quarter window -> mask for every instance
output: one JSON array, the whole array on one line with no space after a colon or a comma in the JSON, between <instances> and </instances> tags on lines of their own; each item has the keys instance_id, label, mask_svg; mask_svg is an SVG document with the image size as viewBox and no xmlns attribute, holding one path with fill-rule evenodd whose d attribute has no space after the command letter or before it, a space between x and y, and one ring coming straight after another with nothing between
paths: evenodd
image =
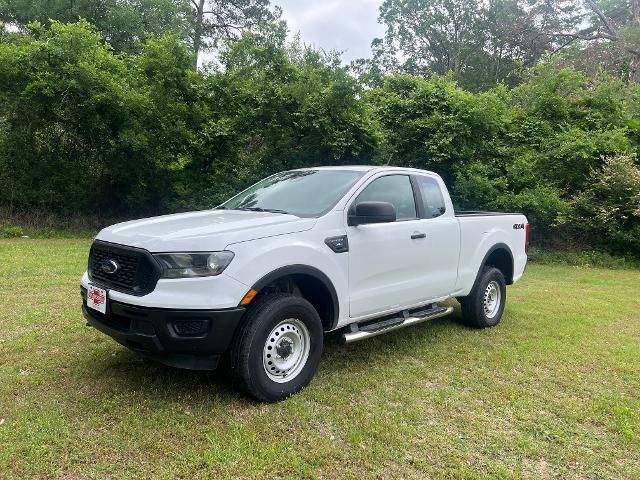
<instances>
[{"instance_id":1,"label":"quarter window","mask_svg":"<svg viewBox=\"0 0 640 480\"><path fill-rule=\"evenodd\" d=\"M417 179L423 203L423 207L426 218L434 218L443 215L446 210L444 200L440 186L434 178L423 176L418 176Z\"/></svg>"},{"instance_id":2,"label":"quarter window","mask_svg":"<svg viewBox=\"0 0 640 480\"><path fill-rule=\"evenodd\" d=\"M373 180L359 195L353 205L366 201L377 201L390 203L395 207L397 220L417 219L415 201L410 179L408 175L388 175Z\"/></svg>"}]
</instances>

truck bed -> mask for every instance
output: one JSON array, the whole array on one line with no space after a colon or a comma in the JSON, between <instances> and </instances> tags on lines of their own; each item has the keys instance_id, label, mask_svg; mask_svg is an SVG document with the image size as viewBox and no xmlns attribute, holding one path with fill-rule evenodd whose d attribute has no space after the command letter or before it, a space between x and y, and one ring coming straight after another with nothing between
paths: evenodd
<instances>
[{"instance_id":1,"label":"truck bed","mask_svg":"<svg viewBox=\"0 0 640 480\"><path fill-rule=\"evenodd\" d=\"M460 226L460 252L458 272L458 286L464 289L463 295L470 291L486 254L493 246L500 245L509 249L513 262L513 276L515 282L522 275L527 258L525 249L526 241L526 234L525 225L528 221L524 215L516 213L475 211L453 211Z\"/></svg>"}]
</instances>

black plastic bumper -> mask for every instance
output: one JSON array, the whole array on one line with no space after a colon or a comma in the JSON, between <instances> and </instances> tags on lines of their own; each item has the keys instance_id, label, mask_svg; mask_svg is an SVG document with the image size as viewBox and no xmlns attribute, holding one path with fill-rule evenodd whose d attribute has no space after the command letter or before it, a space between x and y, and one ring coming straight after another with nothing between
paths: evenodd
<instances>
[{"instance_id":1,"label":"black plastic bumper","mask_svg":"<svg viewBox=\"0 0 640 480\"><path fill-rule=\"evenodd\" d=\"M212 370L217 367L220 357L229 347L245 309L239 308L216 310L182 310L141 307L109 300L107 304L107 313L103 314L87 307L86 302L86 289L82 288L81 293L83 301L82 311L89 324L131 350L141 353L164 364L181 368L201 370Z\"/></svg>"}]
</instances>

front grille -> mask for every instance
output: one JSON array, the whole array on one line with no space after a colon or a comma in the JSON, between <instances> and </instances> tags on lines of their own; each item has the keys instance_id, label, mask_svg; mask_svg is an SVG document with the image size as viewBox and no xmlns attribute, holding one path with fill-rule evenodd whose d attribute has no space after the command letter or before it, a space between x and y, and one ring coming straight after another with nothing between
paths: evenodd
<instances>
[{"instance_id":1,"label":"front grille","mask_svg":"<svg viewBox=\"0 0 640 480\"><path fill-rule=\"evenodd\" d=\"M95 241L91 248L88 265L88 271L91 281L103 287L139 296L145 295L154 289L160 274L160 267L148 251L141 249L99 241ZM102 266L111 261L115 262L118 267L115 272L111 273L104 271Z\"/></svg>"}]
</instances>

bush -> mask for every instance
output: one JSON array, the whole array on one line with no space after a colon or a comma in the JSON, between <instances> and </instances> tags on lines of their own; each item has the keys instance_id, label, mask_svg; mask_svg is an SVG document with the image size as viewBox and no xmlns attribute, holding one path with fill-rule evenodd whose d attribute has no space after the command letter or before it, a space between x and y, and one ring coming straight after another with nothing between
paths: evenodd
<instances>
[{"instance_id":1,"label":"bush","mask_svg":"<svg viewBox=\"0 0 640 480\"><path fill-rule=\"evenodd\" d=\"M86 21L65 24L53 21L46 27L36 23L0 43L0 179L0 210L52 213L57 219L76 215L106 219L123 219L213 206L254 181L282 169L330 165L386 163L392 153L391 165L432 169L445 179L457 208L522 211L534 226L533 239L539 244L570 244L640 255L640 222L638 216L638 166L633 154L640 151L640 87L607 77L590 77L575 70L544 63L526 72L523 83L512 89L500 85L487 92L474 93L461 89L450 76L387 75L375 88L367 89L341 65L337 56L286 43L286 30L276 28L266 35L244 34L221 53L219 67L194 73L189 49L174 35L142 39L133 53L115 53L102 34ZM31 224L12 221L6 223L25 225L31 233Z\"/></svg>"},{"instance_id":2,"label":"bush","mask_svg":"<svg viewBox=\"0 0 640 480\"><path fill-rule=\"evenodd\" d=\"M640 168L632 155L620 155L606 158L601 168L592 170L584 189L577 194L571 201L574 211L572 217L575 228L587 235L591 244L605 246L617 253L640 255Z\"/></svg>"},{"instance_id":3,"label":"bush","mask_svg":"<svg viewBox=\"0 0 640 480\"><path fill-rule=\"evenodd\" d=\"M28 33L13 42L0 43L0 151L0 205L9 205L17 209L40 209L65 214L75 212L127 216L156 213L167 208L174 172L180 169L190 151L191 141L201 125L201 76L191 70L191 57L186 46L173 36L148 41L139 55L116 55L92 25L83 20L76 23L64 24L53 21L49 28L31 23Z\"/></svg>"},{"instance_id":4,"label":"bush","mask_svg":"<svg viewBox=\"0 0 640 480\"><path fill-rule=\"evenodd\" d=\"M286 46L286 32L275 33L272 39L246 34L231 46L221 59L224 68L204 74L192 71L192 59L186 45L173 35L145 41L138 55L116 54L98 31L86 21L64 24L53 21L48 28L35 24L13 42L0 43L0 147L0 205L22 210L41 209L64 215L79 213L110 217L144 216L192 208L209 208L256 180L279 170L324 164L370 163L377 153L380 135L356 80L332 57L304 47L294 55Z\"/></svg>"},{"instance_id":5,"label":"bush","mask_svg":"<svg viewBox=\"0 0 640 480\"><path fill-rule=\"evenodd\" d=\"M537 247L530 247L528 258L531 263L535 264L558 265L568 265L583 268L633 269L640 269L640 260L636 257L613 255L605 251L599 250L556 250L544 249Z\"/></svg>"},{"instance_id":6,"label":"bush","mask_svg":"<svg viewBox=\"0 0 640 480\"><path fill-rule=\"evenodd\" d=\"M24 233L22 228L18 226L12 226L0 226L0 238L16 238L23 237Z\"/></svg>"},{"instance_id":7,"label":"bush","mask_svg":"<svg viewBox=\"0 0 640 480\"><path fill-rule=\"evenodd\" d=\"M476 95L463 90L449 77L436 76L426 79L405 75L389 76L381 88L374 89L366 94L366 101L371 104L372 112L382 127L386 145L393 154L392 165L431 169L439 173L447 183L452 184L455 177L455 172L474 163L485 164L493 174L496 166L495 162L500 160L500 147L497 143L505 126L505 116L506 106L499 92L489 92Z\"/></svg>"}]
</instances>

